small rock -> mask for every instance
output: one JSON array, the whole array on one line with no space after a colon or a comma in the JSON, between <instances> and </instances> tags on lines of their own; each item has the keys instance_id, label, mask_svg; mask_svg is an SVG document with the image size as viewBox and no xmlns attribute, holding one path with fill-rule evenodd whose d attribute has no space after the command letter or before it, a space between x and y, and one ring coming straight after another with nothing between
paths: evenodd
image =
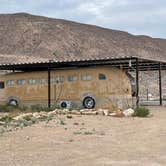
<instances>
[{"instance_id":1,"label":"small rock","mask_svg":"<svg viewBox=\"0 0 166 166\"><path fill-rule=\"evenodd\" d=\"M105 109L103 109L103 114L106 116L110 115L109 114L109 110Z\"/></svg>"},{"instance_id":2,"label":"small rock","mask_svg":"<svg viewBox=\"0 0 166 166\"><path fill-rule=\"evenodd\" d=\"M0 125L3 125L7 122L0 121Z\"/></svg>"},{"instance_id":3,"label":"small rock","mask_svg":"<svg viewBox=\"0 0 166 166\"><path fill-rule=\"evenodd\" d=\"M121 110L116 110L118 111L114 111L114 112L109 114L109 116L118 117L124 117L123 111Z\"/></svg>"},{"instance_id":4,"label":"small rock","mask_svg":"<svg viewBox=\"0 0 166 166\"><path fill-rule=\"evenodd\" d=\"M81 112L77 110L73 110L68 113L70 113L76 115L80 115L81 113Z\"/></svg>"},{"instance_id":5,"label":"small rock","mask_svg":"<svg viewBox=\"0 0 166 166\"><path fill-rule=\"evenodd\" d=\"M115 111L114 113L110 113L109 116L116 116L116 115Z\"/></svg>"},{"instance_id":6,"label":"small rock","mask_svg":"<svg viewBox=\"0 0 166 166\"><path fill-rule=\"evenodd\" d=\"M126 117L130 117L134 114L134 110L131 108L128 109L123 111L124 116Z\"/></svg>"},{"instance_id":7,"label":"small rock","mask_svg":"<svg viewBox=\"0 0 166 166\"><path fill-rule=\"evenodd\" d=\"M36 113L33 113L33 117L37 119L41 117L41 116L38 112L34 112Z\"/></svg>"},{"instance_id":8,"label":"small rock","mask_svg":"<svg viewBox=\"0 0 166 166\"><path fill-rule=\"evenodd\" d=\"M26 140L30 140L30 137L28 136L26 136Z\"/></svg>"},{"instance_id":9,"label":"small rock","mask_svg":"<svg viewBox=\"0 0 166 166\"><path fill-rule=\"evenodd\" d=\"M56 109L51 112L56 112L56 113L61 109Z\"/></svg>"},{"instance_id":10,"label":"small rock","mask_svg":"<svg viewBox=\"0 0 166 166\"><path fill-rule=\"evenodd\" d=\"M70 138L69 142L73 142L75 140L71 139Z\"/></svg>"},{"instance_id":11,"label":"small rock","mask_svg":"<svg viewBox=\"0 0 166 166\"><path fill-rule=\"evenodd\" d=\"M22 114L13 118L15 120L22 120L26 117L33 117L33 113L25 113L27 114Z\"/></svg>"},{"instance_id":12,"label":"small rock","mask_svg":"<svg viewBox=\"0 0 166 166\"><path fill-rule=\"evenodd\" d=\"M73 117L70 115L65 116L69 119L71 119Z\"/></svg>"},{"instance_id":13,"label":"small rock","mask_svg":"<svg viewBox=\"0 0 166 166\"><path fill-rule=\"evenodd\" d=\"M99 109L97 110L98 114L99 115L104 115L103 109Z\"/></svg>"},{"instance_id":14,"label":"small rock","mask_svg":"<svg viewBox=\"0 0 166 166\"><path fill-rule=\"evenodd\" d=\"M79 111L82 113L85 112L92 112L96 110L92 109L83 109Z\"/></svg>"},{"instance_id":15,"label":"small rock","mask_svg":"<svg viewBox=\"0 0 166 166\"><path fill-rule=\"evenodd\" d=\"M49 114L47 115L56 115L57 114L56 111L52 111L47 113Z\"/></svg>"},{"instance_id":16,"label":"small rock","mask_svg":"<svg viewBox=\"0 0 166 166\"><path fill-rule=\"evenodd\" d=\"M64 115L68 113L70 111L67 109L62 109L64 110L58 109L56 111L57 114L64 114ZM54 109L54 111L55 111L55 110Z\"/></svg>"},{"instance_id":17,"label":"small rock","mask_svg":"<svg viewBox=\"0 0 166 166\"><path fill-rule=\"evenodd\" d=\"M5 131L4 127L0 127L0 134L3 134Z\"/></svg>"},{"instance_id":18,"label":"small rock","mask_svg":"<svg viewBox=\"0 0 166 166\"><path fill-rule=\"evenodd\" d=\"M105 135L105 133L106 132L102 131L101 130L100 135Z\"/></svg>"},{"instance_id":19,"label":"small rock","mask_svg":"<svg viewBox=\"0 0 166 166\"><path fill-rule=\"evenodd\" d=\"M97 115L97 111L87 111L85 112L80 113L83 115Z\"/></svg>"},{"instance_id":20,"label":"small rock","mask_svg":"<svg viewBox=\"0 0 166 166\"><path fill-rule=\"evenodd\" d=\"M62 114L66 114L69 113L69 109L63 109L62 112Z\"/></svg>"},{"instance_id":21,"label":"small rock","mask_svg":"<svg viewBox=\"0 0 166 166\"><path fill-rule=\"evenodd\" d=\"M39 114L41 117L45 116L43 117L47 116L47 112L42 111L40 112L39 113Z\"/></svg>"},{"instance_id":22,"label":"small rock","mask_svg":"<svg viewBox=\"0 0 166 166\"><path fill-rule=\"evenodd\" d=\"M114 116L119 117L124 117L123 111L121 110L117 110L115 113L117 114Z\"/></svg>"}]
</instances>

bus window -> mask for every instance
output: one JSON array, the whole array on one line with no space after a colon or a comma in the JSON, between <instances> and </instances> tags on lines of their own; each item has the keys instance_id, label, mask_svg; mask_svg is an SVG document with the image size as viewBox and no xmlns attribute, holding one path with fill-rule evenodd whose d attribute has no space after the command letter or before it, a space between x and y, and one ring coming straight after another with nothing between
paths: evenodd
<instances>
[{"instance_id":1,"label":"bus window","mask_svg":"<svg viewBox=\"0 0 166 166\"><path fill-rule=\"evenodd\" d=\"M99 80L106 80L106 76L104 74L100 73L99 74L98 76Z\"/></svg>"},{"instance_id":2,"label":"bus window","mask_svg":"<svg viewBox=\"0 0 166 166\"><path fill-rule=\"evenodd\" d=\"M53 83L55 82L55 78L50 78L50 82Z\"/></svg>"},{"instance_id":3,"label":"bus window","mask_svg":"<svg viewBox=\"0 0 166 166\"><path fill-rule=\"evenodd\" d=\"M64 81L64 76L59 76L58 79L60 83L63 83Z\"/></svg>"},{"instance_id":4,"label":"bus window","mask_svg":"<svg viewBox=\"0 0 166 166\"><path fill-rule=\"evenodd\" d=\"M81 80L85 81L89 81L92 80L92 76L90 75L82 75L81 78Z\"/></svg>"},{"instance_id":5,"label":"bus window","mask_svg":"<svg viewBox=\"0 0 166 166\"><path fill-rule=\"evenodd\" d=\"M63 83L65 79L64 80L64 76L60 76L59 79L61 83Z\"/></svg>"},{"instance_id":6,"label":"bus window","mask_svg":"<svg viewBox=\"0 0 166 166\"><path fill-rule=\"evenodd\" d=\"M40 81L41 84L46 84L47 83L47 79L43 78L41 78Z\"/></svg>"},{"instance_id":7,"label":"bus window","mask_svg":"<svg viewBox=\"0 0 166 166\"><path fill-rule=\"evenodd\" d=\"M7 80L6 85L9 86L13 86L15 83L15 81L13 80Z\"/></svg>"},{"instance_id":8,"label":"bus window","mask_svg":"<svg viewBox=\"0 0 166 166\"><path fill-rule=\"evenodd\" d=\"M18 80L16 82L18 85L22 85L26 83L26 80Z\"/></svg>"},{"instance_id":9,"label":"bus window","mask_svg":"<svg viewBox=\"0 0 166 166\"><path fill-rule=\"evenodd\" d=\"M40 80L38 79L32 79L28 80L28 83L31 84L36 84L40 82Z\"/></svg>"},{"instance_id":10,"label":"bus window","mask_svg":"<svg viewBox=\"0 0 166 166\"><path fill-rule=\"evenodd\" d=\"M70 82L77 81L77 76L73 76L75 75L71 76L68 76L68 81Z\"/></svg>"},{"instance_id":11,"label":"bus window","mask_svg":"<svg viewBox=\"0 0 166 166\"><path fill-rule=\"evenodd\" d=\"M57 76L55 77L54 77L52 82L57 83L63 83L64 81L64 76Z\"/></svg>"},{"instance_id":12,"label":"bus window","mask_svg":"<svg viewBox=\"0 0 166 166\"><path fill-rule=\"evenodd\" d=\"M5 87L4 82L0 82L0 89L4 89Z\"/></svg>"}]
</instances>

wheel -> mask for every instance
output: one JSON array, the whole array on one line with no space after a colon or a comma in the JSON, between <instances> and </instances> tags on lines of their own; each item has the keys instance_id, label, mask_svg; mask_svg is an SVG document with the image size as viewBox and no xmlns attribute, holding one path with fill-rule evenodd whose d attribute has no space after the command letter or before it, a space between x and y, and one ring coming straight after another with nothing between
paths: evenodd
<instances>
[{"instance_id":1,"label":"wheel","mask_svg":"<svg viewBox=\"0 0 166 166\"><path fill-rule=\"evenodd\" d=\"M91 97L86 97L85 99L84 97L83 104L84 108L91 109L95 107L95 100Z\"/></svg>"},{"instance_id":2,"label":"wheel","mask_svg":"<svg viewBox=\"0 0 166 166\"><path fill-rule=\"evenodd\" d=\"M67 108L67 103L66 102L62 102L61 104L61 108Z\"/></svg>"},{"instance_id":3,"label":"wheel","mask_svg":"<svg viewBox=\"0 0 166 166\"><path fill-rule=\"evenodd\" d=\"M18 104L17 100L11 99L8 104L12 106L18 106Z\"/></svg>"}]
</instances>

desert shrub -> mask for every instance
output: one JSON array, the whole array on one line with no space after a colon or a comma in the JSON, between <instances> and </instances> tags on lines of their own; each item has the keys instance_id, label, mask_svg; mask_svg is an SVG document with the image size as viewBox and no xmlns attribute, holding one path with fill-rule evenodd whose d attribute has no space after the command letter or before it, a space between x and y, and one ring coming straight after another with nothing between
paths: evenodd
<instances>
[{"instance_id":1,"label":"desert shrub","mask_svg":"<svg viewBox=\"0 0 166 166\"><path fill-rule=\"evenodd\" d=\"M134 115L134 116L143 117L147 117L148 116L150 112L148 108L142 107L140 107L136 109Z\"/></svg>"},{"instance_id":2,"label":"desert shrub","mask_svg":"<svg viewBox=\"0 0 166 166\"><path fill-rule=\"evenodd\" d=\"M107 108L109 113L113 113L115 111L119 109L117 104L112 104L110 108L110 106L105 108L106 110Z\"/></svg>"},{"instance_id":3,"label":"desert shrub","mask_svg":"<svg viewBox=\"0 0 166 166\"><path fill-rule=\"evenodd\" d=\"M17 108L15 106L5 105L0 105L0 112L10 112L15 110Z\"/></svg>"},{"instance_id":4,"label":"desert shrub","mask_svg":"<svg viewBox=\"0 0 166 166\"><path fill-rule=\"evenodd\" d=\"M1 116L0 121L8 123L12 121L13 120L11 116L7 115L2 117Z\"/></svg>"},{"instance_id":5,"label":"desert shrub","mask_svg":"<svg viewBox=\"0 0 166 166\"><path fill-rule=\"evenodd\" d=\"M27 121L31 121L31 117L30 116L26 116L22 118Z\"/></svg>"},{"instance_id":6,"label":"desert shrub","mask_svg":"<svg viewBox=\"0 0 166 166\"><path fill-rule=\"evenodd\" d=\"M48 120L48 116L47 115L43 115L38 119L41 121L47 121Z\"/></svg>"},{"instance_id":7,"label":"desert shrub","mask_svg":"<svg viewBox=\"0 0 166 166\"><path fill-rule=\"evenodd\" d=\"M65 125L67 124L63 121L65 120L60 119L60 125Z\"/></svg>"},{"instance_id":8,"label":"desert shrub","mask_svg":"<svg viewBox=\"0 0 166 166\"><path fill-rule=\"evenodd\" d=\"M39 121L39 120L33 117L31 117L31 120L33 124L40 122Z\"/></svg>"},{"instance_id":9,"label":"desert shrub","mask_svg":"<svg viewBox=\"0 0 166 166\"><path fill-rule=\"evenodd\" d=\"M42 111L48 112L52 111L56 108L53 107L49 108L50 107L44 107L44 110Z\"/></svg>"},{"instance_id":10,"label":"desert shrub","mask_svg":"<svg viewBox=\"0 0 166 166\"><path fill-rule=\"evenodd\" d=\"M45 111L46 112L53 111L55 109L52 107L50 108L39 105L32 105L31 108L32 112L38 112Z\"/></svg>"},{"instance_id":11,"label":"desert shrub","mask_svg":"<svg viewBox=\"0 0 166 166\"><path fill-rule=\"evenodd\" d=\"M83 133L79 131L78 131L73 132L74 135L78 135Z\"/></svg>"},{"instance_id":12,"label":"desert shrub","mask_svg":"<svg viewBox=\"0 0 166 166\"><path fill-rule=\"evenodd\" d=\"M31 105L31 108L32 112L39 112L43 111L43 110L42 106L38 105Z\"/></svg>"},{"instance_id":13,"label":"desert shrub","mask_svg":"<svg viewBox=\"0 0 166 166\"><path fill-rule=\"evenodd\" d=\"M21 128L25 127L30 126L34 123L33 122L29 120L30 121L28 121L24 119L25 120L21 120L19 126Z\"/></svg>"},{"instance_id":14,"label":"desert shrub","mask_svg":"<svg viewBox=\"0 0 166 166\"><path fill-rule=\"evenodd\" d=\"M85 130L84 135L92 135L94 133L90 131L86 131Z\"/></svg>"},{"instance_id":15,"label":"desert shrub","mask_svg":"<svg viewBox=\"0 0 166 166\"><path fill-rule=\"evenodd\" d=\"M18 109L20 109L20 110L25 112L26 111L28 110L28 107L24 105Z\"/></svg>"}]
</instances>

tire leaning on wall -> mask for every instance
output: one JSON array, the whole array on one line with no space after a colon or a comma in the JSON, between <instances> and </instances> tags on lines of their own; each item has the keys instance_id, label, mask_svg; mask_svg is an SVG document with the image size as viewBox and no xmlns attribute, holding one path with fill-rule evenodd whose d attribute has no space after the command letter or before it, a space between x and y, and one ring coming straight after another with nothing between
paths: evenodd
<instances>
[{"instance_id":1,"label":"tire leaning on wall","mask_svg":"<svg viewBox=\"0 0 166 166\"><path fill-rule=\"evenodd\" d=\"M83 103L83 107L87 109L91 109L95 108L95 103L96 105L95 99L92 97L88 96L84 98Z\"/></svg>"},{"instance_id":2,"label":"tire leaning on wall","mask_svg":"<svg viewBox=\"0 0 166 166\"><path fill-rule=\"evenodd\" d=\"M19 106L20 105L20 101L18 97L12 96L8 98L7 103L9 105L15 106Z\"/></svg>"}]
</instances>

